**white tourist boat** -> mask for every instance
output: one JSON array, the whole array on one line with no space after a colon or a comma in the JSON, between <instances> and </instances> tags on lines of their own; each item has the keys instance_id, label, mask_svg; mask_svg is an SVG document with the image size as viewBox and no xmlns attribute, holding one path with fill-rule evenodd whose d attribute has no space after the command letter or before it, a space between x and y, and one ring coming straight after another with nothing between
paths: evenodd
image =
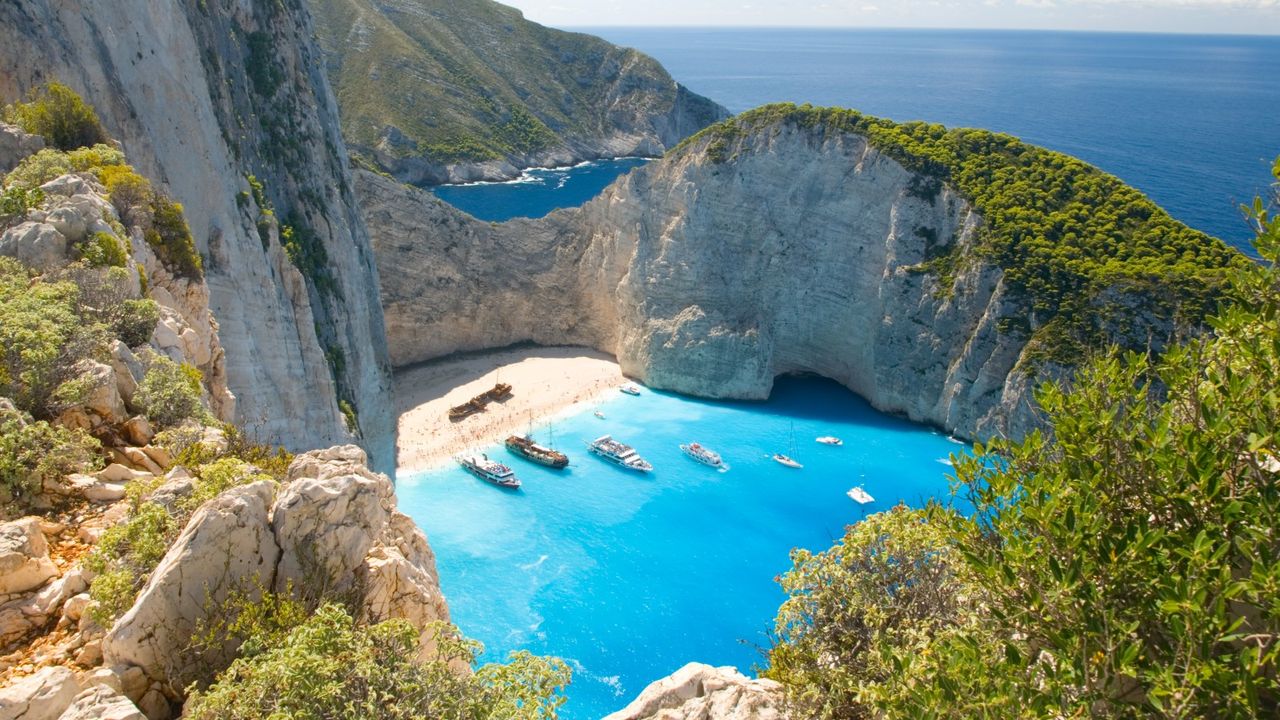
<instances>
[{"instance_id":1,"label":"white tourist boat","mask_svg":"<svg viewBox=\"0 0 1280 720\"><path fill-rule=\"evenodd\" d=\"M521 483L509 467L490 459L485 454L460 455L454 459L468 472L485 481L504 488L515 489L520 487Z\"/></svg>"},{"instance_id":2,"label":"white tourist boat","mask_svg":"<svg viewBox=\"0 0 1280 720\"><path fill-rule=\"evenodd\" d=\"M718 469L724 467L723 460L719 454L705 447L698 443L681 444L679 447L684 453L699 463Z\"/></svg>"},{"instance_id":3,"label":"white tourist boat","mask_svg":"<svg viewBox=\"0 0 1280 720\"><path fill-rule=\"evenodd\" d=\"M633 383L628 383L618 388L622 393L634 396L639 396L641 392L639 387Z\"/></svg>"},{"instance_id":4,"label":"white tourist boat","mask_svg":"<svg viewBox=\"0 0 1280 720\"><path fill-rule=\"evenodd\" d=\"M856 502L862 505L870 504L875 502L875 499L861 486L856 486L847 491L846 495Z\"/></svg>"},{"instance_id":5,"label":"white tourist boat","mask_svg":"<svg viewBox=\"0 0 1280 720\"><path fill-rule=\"evenodd\" d=\"M816 438L816 442L826 445L833 446L842 446L843 442L841 439L833 436L825 436Z\"/></svg>"},{"instance_id":6,"label":"white tourist boat","mask_svg":"<svg viewBox=\"0 0 1280 720\"><path fill-rule=\"evenodd\" d=\"M615 440L609 435L605 435L593 441L587 443L589 451L608 461L625 468L642 472L648 472L653 469L652 465L641 457L632 447Z\"/></svg>"}]
</instances>

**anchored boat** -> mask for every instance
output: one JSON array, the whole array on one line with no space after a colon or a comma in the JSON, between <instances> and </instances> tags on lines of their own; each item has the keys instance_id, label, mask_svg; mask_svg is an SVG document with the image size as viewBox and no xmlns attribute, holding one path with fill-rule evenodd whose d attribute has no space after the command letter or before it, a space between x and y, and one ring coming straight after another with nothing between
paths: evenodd
<instances>
[{"instance_id":1,"label":"anchored boat","mask_svg":"<svg viewBox=\"0 0 1280 720\"><path fill-rule=\"evenodd\" d=\"M503 488L516 489L520 487L521 483L509 467L490 459L485 454L459 456L455 459L463 468L480 479Z\"/></svg>"},{"instance_id":2,"label":"anchored boat","mask_svg":"<svg viewBox=\"0 0 1280 720\"><path fill-rule=\"evenodd\" d=\"M841 439L833 436L825 436L816 438L816 442L827 445L834 446L842 446L843 442Z\"/></svg>"},{"instance_id":3,"label":"anchored boat","mask_svg":"<svg viewBox=\"0 0 1280 720\"><path fill-rule=\"evenodd\" d=\"M587 443L589 451L608 461L625 468L642 472L648 472L653 469L652 465L641 457L632 447L612 439L611 435L605 435L593 441Z\"/></svg>"},{"instance_id":4,"label":"anchored boat","mask_svg":"<svg viewBox=\"0 0 1280 720\"><path fill-rule=\"evenodd\" d=\"M856 502L862 505L870 504L875 502L875 500L870 494L866 492L862 486L857 486L847 491L846 495Z\"/></svg>"},{"instance_id":5,"label":"anchored boat","mask_svg":"<svg viewBox=\"0 0 1280 720\"><path fill-rule=\"evenodd\" d=\"M802 469L803 465L789 456L779 453L775 453L772 457L777 462L787 467L798 469Z\"/></svg>"},{"instance_id":6,"label":"anchored boat","mask_svg":"<svg viewBox=\"0 0 1280 720\"><path fill-rule=\"evenodd\" d=\"M531 436L512 435L506 439L505 446L511 452L533 462L556 469L562 469L568 466L569 460L565 454L535 443Z\"/></svg>"},{"instance_id":7,"label":"anchored boat","mask_svg":"<svg viewBox=\"0 0 1280 720\"><path fill-rule=\"evenodd\" d=\"M678 447L687 455L699 463L716 468L723 468L724 464L720 455L696 442L695 443L683 444Z\"/></svg>"},{"instance_id":8,"label":"anchored boat","mask_svg":"<svg viewBox=\"0 0 1280 720\"><path fill-rule=\"evenodd\" d=\"M639 396L641 392L639 387L633 383L629 383L620 387L619 389L622 393L634 396Z\"/></svg>"}]
</instances>

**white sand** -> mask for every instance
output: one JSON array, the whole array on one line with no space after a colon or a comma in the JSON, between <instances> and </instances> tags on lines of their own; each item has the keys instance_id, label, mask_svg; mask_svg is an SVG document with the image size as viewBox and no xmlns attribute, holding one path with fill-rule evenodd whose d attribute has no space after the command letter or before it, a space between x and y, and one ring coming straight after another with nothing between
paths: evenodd
<instances>
[{"instance_id":1,"label":"white sand","mask_svg":"<svg viewBox=\"0 0 1280 720\"><path fill-rule=\"evenodd\" d=\"M532 347L445 359L395 373L394 392L399 419L398 470L404 474L446 465L456 453L501 441L514 432L525 432L530 422L565 412L576 404L589 402L606 392L617 393L617 387L626 381L612 357L589 349L566 347ZM454 423L447 418L447 410L491 388L498 379L513 386L513 396L503 402L489 403L487 410Z\"/></svg>"}]
</instances>

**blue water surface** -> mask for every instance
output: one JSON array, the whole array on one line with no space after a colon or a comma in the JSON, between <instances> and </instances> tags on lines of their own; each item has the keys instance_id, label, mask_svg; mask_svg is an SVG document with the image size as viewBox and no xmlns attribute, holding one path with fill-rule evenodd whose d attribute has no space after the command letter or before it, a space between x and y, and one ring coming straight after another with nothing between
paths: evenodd
<instances>
[{"instance_id":1,"label":"blue water surface","mask_svg":"<svg viewBox=\"0 0 1280 720\"><path fill-rule=\"evenodd\" d=\"M999 131L1082 158L1136 186L1181 221L1243 247L1252 236L1237 207L1270 184L1269 170L1280 150L1280 37L1209 36L1011 31L755 29L589 28L587 32L655 56L679 82L739 112L767 103L785 101L849 107L899 121L919 120Z\"/></svg>"},{"instance_id":2,"label":"blue water surface","mask_svg":"<svg viewBox=\"0 0 1280 720\"><path fill-rule=\"evenodd\" d=\"M501 222L520 217L533 218L542 217L559 208L580 206L596 196L621 175L649 161L641 158L621 158L586 163L566 168L527 170L519 179L506 182L438 186L431 189L438 197L481 220Z\"/></svg>"},{"instance_id":3,"label":"blue water surface","mask_svg":"<svg viewBox=\"0 0 1280 720\"><path fill-rule=\"evenodd\" d=\"M735 665L747 671L756 663L783 596L774 578L789 567L792 548L826 549L866 512L887 509L900 501L919 506L928 498L949 497L948 456L966 447L929 429L880 414L834 382L809 378L781 380L767 403L706 402L645 390L640 398L619 395L598 406L605 419L586 411L535 431L571 455L570 469L556 472L516 458L497 446L487 452L510 463L525 484L520 492L501 491L453 467L399 479L399 506L424 528L436 553L441 583L456 622L466 634L485 643L491 661L518 649L564 657L576 671L562 718L588 720L621 708L649 683L692 661ZM649 476L623 470L585 453L585 442L607 432L632 445L656 467ZM677 445L696 440L721 453L731 468L724 473L698 464L682 454ZM799 470L788 469L771 460L768 453L789 451L793 429ZM865 511L844 493L860 483L878 500ZM813 438L829 434L843 438L844 447L821 446Z\"/></svg>"}]
</instances>

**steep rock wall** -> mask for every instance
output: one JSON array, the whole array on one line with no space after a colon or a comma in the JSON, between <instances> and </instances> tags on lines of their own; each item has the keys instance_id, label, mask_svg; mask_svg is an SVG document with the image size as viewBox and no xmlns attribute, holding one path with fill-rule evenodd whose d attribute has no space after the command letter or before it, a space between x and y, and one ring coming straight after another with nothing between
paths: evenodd
<instances>
[{"instance_id":1,"label":"steep rock wall","mask_svg":"<svg viewBox=\"0 0 1280 720\"><path fill-rule=\"evenodd\" d=\"M581 209L501 224L480 223L426 194L370 174L358 174L357 185L381 268L383 300L394 365L407 365L448 354L526 341L585 344L616 355L625 372L655 387L716 398L767 398L776 375L815 372L843 383L879 408L971 437L1021 433L1034 422L1027 377L1017 370L1026 340L997 331L998 319L1011 312L1000 270L976 257L965 263L947 289L920 267L937 247L971 247L983 221L966 201L947 187L933 194L918 192L914 174L855 134L831 134L784 124L739 140L732 162L724 162L704 144L629 174Z\"/></svg>"},{"instance_id":2,"label":"steep rock wall","mask_svg":"<svg viewBox=\"0 0 1280 720\"><path fill-rule=\"evenodd\" d=\"M35 0L13 0L0 5L0 96L13 101L44 81L57 80L70 85L97 108L110 134L120 138L132 162L182 202L205 263L211 303L226 352L226 382L237 397L238 419L259 439L301 449L347 442L351 437L337 403L341 396L358 409L361 438L379 469L392 469L395 427L386 400L389 376L375 269L365 228L354 203L336 111L318 59L307 14L299 2L264 3L241 0L113 0L88 4ZM267 189L264 203L301 231L312 258L322 257L304 277L283 250L278 227L252 197L247 175L255 175ZM314 266L326 268L318 279Z\"/></svg>"}]
</instances>

